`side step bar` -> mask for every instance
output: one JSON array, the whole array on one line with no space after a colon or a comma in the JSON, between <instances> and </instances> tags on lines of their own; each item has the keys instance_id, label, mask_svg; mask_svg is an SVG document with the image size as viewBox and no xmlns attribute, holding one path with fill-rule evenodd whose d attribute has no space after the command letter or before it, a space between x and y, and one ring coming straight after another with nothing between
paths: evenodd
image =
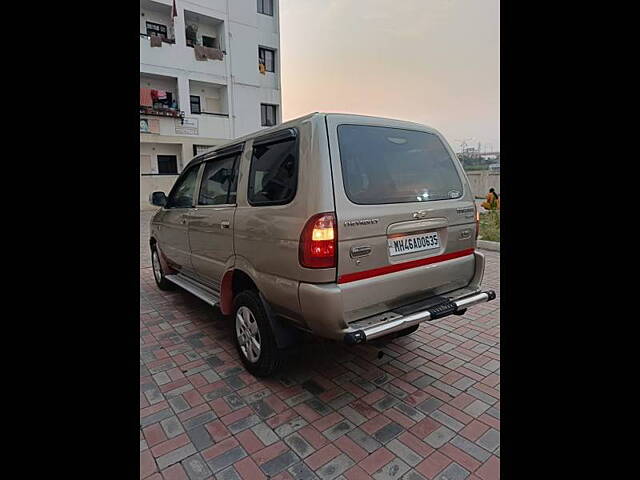
<instances>
[{"instance_id":1,"label":"side step bar","mask_svg":"<svg viewBox=\"0 0 640 480\"><path fill-rule=\"evenodd\" d=\"M219 303L219 294L213 290L182 274L179 273L174 275L166 275L165 278L169 281L182 288L212 306L214 306Z\"/></svg>"},{"instance_id":2,"label":"side step bar","mask_svg":"<svg viewBox=\"0 0 640 480\"><path fill-rule=\"evenodd\" d=\"M385 314L381 322L344 334L344 343L351 345L362 343L408 328L424 321L430 321L453 314L460 313L467 308L477 304L487 302L495 299L497 294L492 290L481 292L464 297L449 300L420 311L404 316L399 315L392 312Z\"/></svg>"}]
</instances>

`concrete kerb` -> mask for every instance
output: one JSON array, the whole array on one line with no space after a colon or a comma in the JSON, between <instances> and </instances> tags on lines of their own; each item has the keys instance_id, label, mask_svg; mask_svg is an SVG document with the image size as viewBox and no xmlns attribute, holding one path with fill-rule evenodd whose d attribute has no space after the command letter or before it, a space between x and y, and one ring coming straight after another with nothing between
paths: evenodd
<instances>
[{"instance_id":1,"label":"concrete kerb","mask_svg":"<svg viewBox=\"0 0 640 480\"><path fill-rule=\"evenodd\" d=\"M500 242L487 241L483 240L478 240L477 243L477 248L482 249L490 251L495 251L499 252L500 250Z\"/></svg>"}]
</instances>

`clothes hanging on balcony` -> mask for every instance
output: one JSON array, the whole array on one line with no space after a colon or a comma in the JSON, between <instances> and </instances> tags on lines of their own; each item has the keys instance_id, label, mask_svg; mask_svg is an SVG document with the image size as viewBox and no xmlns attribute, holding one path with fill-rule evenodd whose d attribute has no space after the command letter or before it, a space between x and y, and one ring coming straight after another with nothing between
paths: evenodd
<instances>
[{"instance_id":1,"label":"clothes hanging on balcony","mask_svg":"<svg viewBox=\"0 0 640 480\"><path fill-rule=\"evenodd\" d=\"M153 100L151 92L151 89L145 88L140 88L140 106L145 106L152 107L153 105Z\"/></svg>"},{"instance_id":2,"label":"clothes hanging on balcony","mask_svg":"<svg viewBox=\"0 0 640 480\"><path fill-rule=\"evenodd\" d=\"M162 101L163 100L167 100L167 92L163 90L157 90L157 96L158 100Z\"/></svg>"},{"instance_id":3,"label":"clothes hanging on balcony","mask_svg":"<svg viewBox=\"0 0 640 480\"><path fill-rule=\"evenodd\" d=\"M216 48L210 47L203 47L204 53L207 58L213 60L223 60L224 56L222 51Z\"/></svg>"},{"instance_id":4,"label":"clothes hanging on balcony","mask_svg":"<svg viewBox=\"0 0 640 480\"><path fill-rule=\"evenodd\" d=\"M205 47L204 47L200 45L195 45L194 48L195 57L197 61L206 61L207 57L205 53Z\"/></svg>"},{"instance_id":5,"label":"clothes hanging on balcony","mask_svg":"<svg viewBox=\"0 0 640 480\"><path fill-rule=\"evenodd\" d=\"M151 47L161 47L162 45L162 37L160 36L155 35L151 35L150 40Z\"/></svg>"}]
</instances>

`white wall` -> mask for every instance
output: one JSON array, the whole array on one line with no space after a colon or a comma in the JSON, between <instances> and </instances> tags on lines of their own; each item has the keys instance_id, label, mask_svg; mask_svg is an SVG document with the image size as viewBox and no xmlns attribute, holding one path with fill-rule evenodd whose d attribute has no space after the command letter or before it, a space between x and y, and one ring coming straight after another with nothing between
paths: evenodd
<instances>
[{"instance_id":1,"label":"white wall","mask_svg":"<svg viewBox=\"0 0 640 480\"><path fill-rule=\"evenodd\" d=\"M259 86L258 53L258 32L256 28L231 21L229 26L230 36L231 34L229 49L231 53L233 70L234 82L237 83Z\"/></svg>"},{"instance_id":2,"label":"white wall","mask_svg":"<svg viewBox=\"0 0 640 480\"><path fill-rule=\"evenodd\" d=\"M257 27L257 0L229 0L229 20L232 22L239 22L250 26Z\"/></svg>"},{"instance_id":3,"label":"white wall","mask_svg":"<svg viewBox=\"0 0 640 480\"><path fill-rule=\"evenodd\" d=\"M228 100L226 92L227 88L223 85L216 85L190 80L190 95L196 95L200 97L202 111L210 113L228 113ZM207 100L207 99L216 100L211 106Z\"/></svg>"},{"instance_id":4,"label":"white wall","mask_svg":"<svg viewBox=\"0 0 640 480\"><path fill-rule=\"evenodd\" d=\"M482 170L480 171L467 171L465 172L469 180L473 194L478 197L485 197L488 193L490 188L494 188L499 195L500 193L500 173L492 173L486 170Z\"/></svg>"},{"instance_id":5,"label":"white wall","mask_svg":"<svg viewBox=\"0 0 640 480\"><path fill-rule=\"evenodd\" d=\"M235 125L235 136L238 137L257 131L261 128L260 121L261 121L260 112L260 89L256 87L241 85L238 84L234 86L234 100L236 112Z\"/></svg>"},{"instance_id":6,"label":"white wall","mask_svg":"<svg viewBox=\"0 0 640 480\"><path fill-rule=\"evenodd\" d=\"M182 149L181 145L177 144L149 143L140 143L140 155L151 155L151 172L140 172L143 173L147 173L158 174L157 155L175 155L177 158L178 171L182 170L180 167L182 164Z\"/></svg>"},{"instance_id":7,"label":"white wall","mask_svg":"<svg viewBox=\"0 0 640 480\"><path fill-rule=\"evenodd\" d=\"M193 0L185 1L178 1L179 6L191 11L196 11L217 18L221 15L227 15L227 0ZM245 2L249 0L229 0L229 3L241 2Z\"/></svg>"}]
</instances>

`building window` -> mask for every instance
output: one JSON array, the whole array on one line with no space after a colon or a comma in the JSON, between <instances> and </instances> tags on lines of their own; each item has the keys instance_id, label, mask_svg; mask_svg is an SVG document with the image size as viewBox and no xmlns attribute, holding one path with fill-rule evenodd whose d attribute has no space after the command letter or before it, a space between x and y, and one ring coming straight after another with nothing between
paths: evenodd
<instances>
[{"instance_id":1,"label":"building window","mask_svg":"<svg viewBox=\"0 0 640 480\"><path fill-rule=\"evenodd\" d=\"M190 95L190 109L192 114L200 114L201 112L201 108L200 97L195 95Z\"/></svg>"},{"instance_id":2,"label":"building window","mask_svg":"<svg viewBox=\"0 0 640 480\"><path fill-rule=\"evenodd\" d=\"M275 105L261 104L261 126L272 126L276 125L277 119L277 106Z\"/></svg>"},{"instance_id":3,"label":"building window","mask_svg":"<svg viewBox=\"0 0 640 480\"><path fill-rule=\"evenodd\" d=\"M257 12L266 15L273 16L273 0L257 0Z\"/></svg>"},{"instance_id":4,"label":"building window","mask_svg":"<svg viewBox=\"0 0 640 480\"><path fill-rule=\"evenodd\" d=\"M175 175L178 173L177 166L177 157L174 155L157 155L158 171L159 175Z\"/></svg>"},{"instance_id":5,"label":"building window","mask_svg":"<svg viewBox=\"0 0 640 480\"><path fill-rule=\"evenodd\" d=\"M167 27L163 25L147 21L146 26L147 36L160 36L167 40Z\"/></svg>"},{"instance_id":6,"label":"building window","mask_svg":"<svg viewBox=\"0 0 640 480\"><path fill-rule=\"evenodd\" d=\"M216 39L217 38L213 37L202 35L202 42L204 47L206 47L217 48L217 44Z\"/></svg>"},{"instance_id":7,"label":"building window","mask_svg":"<svg viewBox=\"0 0 640 480\"><path fill-rule=\"evenodd\" d=\"M193 153L194 157L199 155L212 148L214 146L212 145L198 145L194 144L193 147Z\"/></svg>"},{"instance_id":8,"label":"building window","mask_svg":"<svg viewBox=\"0 0 640 480\"><path fill-rule=\"evenodd\" d=\"M259 47L259 63L265 66L265 70L268 72L275 72L275 50L261 47Z\"/></svg>"}]
</instances>

